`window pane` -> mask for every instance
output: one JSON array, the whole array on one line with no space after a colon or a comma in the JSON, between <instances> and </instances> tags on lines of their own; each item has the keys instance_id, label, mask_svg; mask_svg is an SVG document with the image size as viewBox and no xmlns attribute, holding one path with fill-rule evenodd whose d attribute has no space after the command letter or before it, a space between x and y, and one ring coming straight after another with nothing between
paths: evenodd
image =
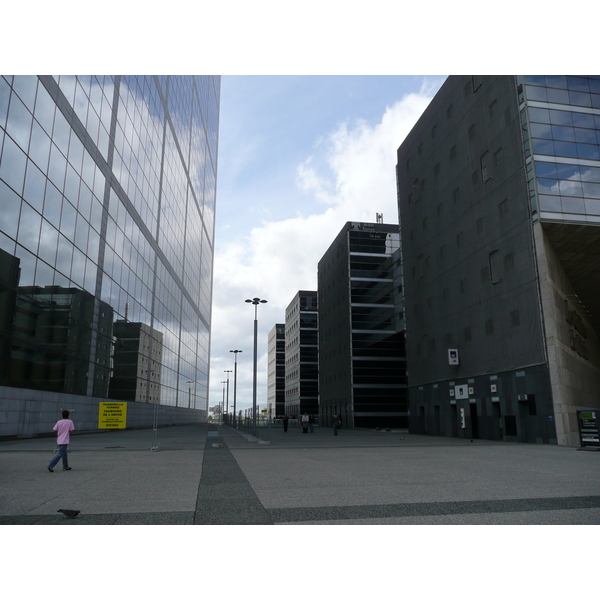
<instances>
[{"instance_id":1,"label":"window pane","mask_svg":"<svg viewBox=\"0 0 600 600\"><path fill-rule=\"evenodd\" d=\"M0 211L0 229L10 237L16 240L21 205L22 201L20 197L9 187L0 180L0 205L2 208Z\"/></svg>"},{"instance_id":2,"label":"window pane","mask_svg":"<svg viewBox=\"0 0 600 600\"><path fill-rule=\"evenodd\" d=\"M545 124L531 123L531 136L535 138L553 139L552 128L549 124Z\"/></svg>"},{"instance_id":3,"label":"window pane","mask_svg":"<svg viewBox=\"0 0 600 600\"><path fill-rule=\"evenodd\" d=\"M572 126L573 123L572 114L571 112L566 111L550 110L550 122L554 125L559 125Z\"/></svg>"},{"instance_id":4,"label":"window pane","mask_svg":"<svg viewBox=\"0 0 600 600\"><path fill-rule=\"evenodd\" d=\"M19 244L36 252L38 247L41 225L41 215L28 205L27 203L23 202L22 204L18 235L17 240Z\"/></svg>"},{"instance_id":5,"label":"window pane","mask_svg":"<svg viewBox=\"0 0 600 600\"><path fill-rule=\"evenodd\" d=\"M547 97L546 88L538 87L527 85L526 88L527 99L530 100L547 102Z\"/></svg>"},{"instance_id":6,"label":"window pane","mask_svg":"<svg viewBox=\"0 0 600 600\"><path fill-rule=\"evenodd\" d=\"M567 141L571 142L575 141L575 136L573 128L569 127L554 125L552 127L552 131L553 139L561 141Z\"/></svg>"},{"instance_id":7,"label":"window pane","mask_svg":"<svg viewBox=\"0 0 600 600\"><path fill-rule=\"evenodd\" d=\"M586 144L597 144L597 138L596 131L592 129L575 128L574 130L575 137L575 141Z\"/></svg>"},{"instance_id":8,"label":"window pane","mask_svg":"<svg viewBox=\"0 0 600 600\"><path fill-rule=\"evenodd\" d=\"M573 165L557 164L558 179L580 180L579 166Z\"/></svg>"},{"instance_id":9,"label":"window pane","mask_svg":"<svg viewBox=\"0 0 600 600\"><path fill-rule=\"evenodd\" d=\"M577 145L573 143L563 142L557 141L554 142L555 154L556 156L560 156L576 158L577 156Z\"/></svg>"},{"instance_id":10,"label":"window pane","mask_svg":"<svg viewBox=\"0 0 600 600\"><path fill-rule=\"evenodd\" d=\"M582 113L578 113L572 112L573 123L575 127L581 127L586 128L595 129L596 125L594 115Z\"/></svg>"},{"instance_id":11,"label":"window pane","mask_svg":"<svg viewBox=\"0 0 600 600\"><path fill-rule=\"evenodd\" d=\"M10 103L8 119L6 126L6 130L19 145L23 150L27 151L29 144L32 121L33 119L31 114L17 96L13 93Z\"/></svg>"},{"instance_id":12,"label":"window pane","mask_svg":"<svg viewBox=\"0 0 600 600\"><path fill-rule=\"evenodd\" d=\"M28 161L27 171L26 175L24 191L24 198L37 210L41 213L43 208L46 180L45 175L35 166L33 162Z\"/></svg>"},{"instance_id":13,"label":"window pane","mask_svg":"<svg viewBox=\"0 0 600 600\"><path fill-rule=\"evenodd\" d=\"M549 155L550 156L554 155L554 142L547 140L533 139L533 149L535 154Z\"/></svg>"},{"instance_id":14,"label":"window pane","mask_svg":"<svg viewBox=\"0 0 600 600\"><path fill-rule=\"evenodd\" d=\"M570 181L560 180L559 185L560 194L566 196L570 196L583 197L583 192L581 182L575 181Z\"/></svg>"},{"instance_id":15,"label":"window pane","mask_svg":"<svg viewBox=\"0 0 600 600\"><path fill-rule=\"evenodd\" d=\"M600 160L600 153L597 145L581 144L577 144L577 154L578 158L590 160Z\"/></svg>"},{"instance_id":16,"label":"window pane","mask_svg":"<svg viewBox=\"0 0 600 600\"><path fill-rule=\"evenodd\" d=\"M590 167L585 167L580 167L581 173L581 177L582 181L596 182L600 182L600 168Z\"/></svg>"},{"instance_id":17,"label":"window pane","mask_svg":"<svg viewBox=\"0 0 600 600\"><path fill-rule=\"evenodd\" d=\"M567 80L566 76L550 76L546 75L545 78L546 85L549 87L567 89Z\"/></svg>"},{"instance_id":18,"label":"window pane","mask_svg":"<svg viewBox=\"0 0 600 600\"><path fill-rule=\"evenodd\" d=\"M596 198L600 198L600 183L593 183L583 182L583 195L586 197Z\"/></svg>"},{"instance_id":19,"label":"window pane","mask_svg":"<svg viewBox=\"0 0 600 600\"><path fill-rule=\"evenodd\" d=\"M532 122L550 123L550 113L557 111L550 111L546 109L534 108L529 108L529 117Z\"/></svg>"},{"instance_id":20,"label":"window pane","mask_svg":"<svg viewBox=\"0 0 600 600\"><path fill-rule=\"evenodd\" d=\"M559 195L559 190L558 181L546 179L539 178L537 179L538 187L538 193L543 194L554 194Z\"/></svg>"},{"instance_id":21,"label":"window pane","mask_svg":"<svg viewBox=\"0 0 600 600\"><path fill-rule=\"evenodd\" d=\"M550 88L547 91L548 102L560 104L569 104L569 92L565 90Z\"/></svg>"},{"instance_id":22,"label":"window pane","mask_svg":"<svg viewBox=\"0 0 600 600\"><path fill-rule=\"evenodd\" d=\"M561 199L563 212L568 213L581 214L585 214L585 209L584 202L582 198L564 197Z\"/></svg>"},{"instance_id":23,"label":"window pane","mask_svg":"<svg viewBox=\"0 0 600 600\"><path fill-rule=\"evenodd\" d=\"M561 212L560 196L552 196L540 195L539 198L540 207L540 211Z\"/></svg>"},{"instance_id":24,"label":"window pane","mask_svg":"<svg viewBox=\"0 0 600 600\"><path fill-rule=\"evenodd\" d=\"M20 148L7 136L5 136L2 154L0 161L0 177L18 193L22 192L24 183L26 162L26 156Z\"/></svg>"}]
</instances>

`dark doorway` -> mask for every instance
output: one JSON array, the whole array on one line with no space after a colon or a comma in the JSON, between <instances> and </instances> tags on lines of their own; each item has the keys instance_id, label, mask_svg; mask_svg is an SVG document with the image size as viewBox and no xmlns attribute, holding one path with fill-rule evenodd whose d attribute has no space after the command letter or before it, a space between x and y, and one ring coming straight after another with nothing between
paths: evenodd
<instances>
[{"instance_id":1,"label":"dark doorway","mask_svg":"<svg viewBox=\"0 0 600 600\"><path fill-rule=\"evenodd\" d=\"M452 404L454 405L451 405L451 426L452 436L454 437L458 437L458 417L457 408L456 404Z\"/></svg>"},{"instance_id":2,"label":"dark doorway","mask_svg":"<svg viewBox=\"0 0 600 600\"><path fill-rule=\"evenodd\" d=\"M493 402L492 405L493 433L494 432L495 439L499 439L501 440L504 438L503 433L503 423L502 419L500 403L498 402Z\"/></svg>"},{"instance_id":3,"label":"dark doorway","mask_svg":"<svg viewBox=\"0 0 600 600\"><path fill-rule=\"evenodd\" d=\"M471 403L470 405L471 433L473 439L479 439L479 426L477 410L477 406L475 403Z\"/></svg>"}]
</instances>

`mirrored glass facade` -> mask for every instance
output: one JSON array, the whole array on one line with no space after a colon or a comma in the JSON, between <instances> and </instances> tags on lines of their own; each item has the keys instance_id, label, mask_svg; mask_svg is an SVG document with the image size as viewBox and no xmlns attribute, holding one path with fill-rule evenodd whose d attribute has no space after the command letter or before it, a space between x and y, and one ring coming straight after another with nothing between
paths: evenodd
<instances>
[{"instance_id":1,"label":"mirrored glass facade","mask_svg":"<svg viewBox=\"0 0 600 600\"><path fill-rule=\"evenodd\" d=\"M525 76L518 78L520 102L524 103L521 115L524 135L526 158L533 157L533 170L528 171L533 199L533 208L542 220L557 220L584 223L600 223L600 76ZM537 191L537 202L533 193Z\"/></svg>"},{"instance_id":2,"label":"mirrored glass facade","mask_svg":"<svg viewBox=\"0 0 600 600\"><path fill-rule=\"evenodd\" d=\"M220 83L219 76L2 76L0 86L0 385L5 386L200 409L207 407Z\"/></svg>"}]
</instances>

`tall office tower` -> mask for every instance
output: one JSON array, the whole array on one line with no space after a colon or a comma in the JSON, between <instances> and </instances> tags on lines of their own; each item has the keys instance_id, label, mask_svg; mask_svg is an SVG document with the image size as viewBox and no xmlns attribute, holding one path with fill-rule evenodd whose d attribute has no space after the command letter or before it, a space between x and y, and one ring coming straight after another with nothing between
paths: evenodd
<instances>
[{"instance_id":1,"label":"tall office tower","mask_svg":"<svg viewBox=\"0 0 600 600\"><path fill-rule=\"evenodd\" d=\"M397 178L404 267L406 328L412 432L567 445L579 445L577 409L600 408L600 305L597 269L600 259L600 77L556 76L450 76L398 150Z\"/></svg>"},{"instance_id":2,"label":"tall office tower","mask_svg":"<svg viewBox=\"0 0 600 600\"><path fill-rule=\"evenodd\" d=\"M402 297L402 269L400 257L399 226L390 224L347 222L318 264L319 330L319 368L320 414L322 423L329 424L334 413L342 416L342 426L352 428L383 427L408 427L408 409Z\"/></svg>"},{"instance_id":3,"label":"tall office tower","mask_svg":"<svg viewBox=\"0 0 600 600\"><path fill-rule=\"evenodd\" d=\"M129 401L128 424L152 425L152 412L147 405L161 402L161 415L170 422L205 419L207 408L220 81L219 76L0 76L0 407L7 417L0 425L0 435L34 435L55 422L61 407L77 410L78 430L97 428L98 402L116 399ZM136 336L134 355L126 357L125 346Z\"/></svg>"},{"instance_id":4,"label":"tall office tower","mask_svg":"<svg viewBox=\"0 0 600 600\"><path fill-rule=\"evenodd\" d=\"M288 306L285 313L285 413L289 416L299 416L305 413L318 415L319 409L318 366L318 317L317 292L300 290Z\"/></svg>"},{"instance_id":5,"label":"tall office tower","mask_svg":"<svg viewBox=\"0 0 600 600\"><path fill-rule=\"evenodd\" d=\"M267 396L268 412L269 418L273 418L285 415L285 324L275 324L269 333L268 338L268 358L267 381Z\"/></svg>"}]
</instances>

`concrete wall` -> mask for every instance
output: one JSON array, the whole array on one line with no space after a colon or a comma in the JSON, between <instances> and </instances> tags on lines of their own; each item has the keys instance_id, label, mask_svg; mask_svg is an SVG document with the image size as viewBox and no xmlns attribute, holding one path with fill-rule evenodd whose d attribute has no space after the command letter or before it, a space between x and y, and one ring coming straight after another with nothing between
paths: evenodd
<instances>
[{"instance_id":1,"label":"concrete wall","mask_svg":"<svg viewBox=\"0 0 600 600\"><path fill-rule=\"evenodd\" d=\"M600 408L600 341L591 325L585 318L585 312L579 309L574 297L574 291L556 255L543 231L542 225L538 221L534 226L534 234L536 245L542 306L555 415L558 441L560 445L578 446L580 444L576 410L586 408ZM571 308L579 314L587 331L586 346L588 359L571 347L571 339L574 334L573 328L567 321L565 300L572 300Z\"/></svg>"},{"instance_id":2,"label":"concrete wall","mask_svg":"<svg viewBox=\"0 0 600 600\"><path fill-rule=\"evenodd\" d=\"M0 386L0 438L13 437L34 437L41 434L51 434L54 425L61 417L61 412L64 408L70 411L70 418L74 421L76 432L98 431L98 406L100 402L111 401L105 399ZM158 426L206 422L207 411L158 405ZM153 427L155 405L142 403L128 402L127 413L127 428Z\"/></svg>"}]
</instances>

